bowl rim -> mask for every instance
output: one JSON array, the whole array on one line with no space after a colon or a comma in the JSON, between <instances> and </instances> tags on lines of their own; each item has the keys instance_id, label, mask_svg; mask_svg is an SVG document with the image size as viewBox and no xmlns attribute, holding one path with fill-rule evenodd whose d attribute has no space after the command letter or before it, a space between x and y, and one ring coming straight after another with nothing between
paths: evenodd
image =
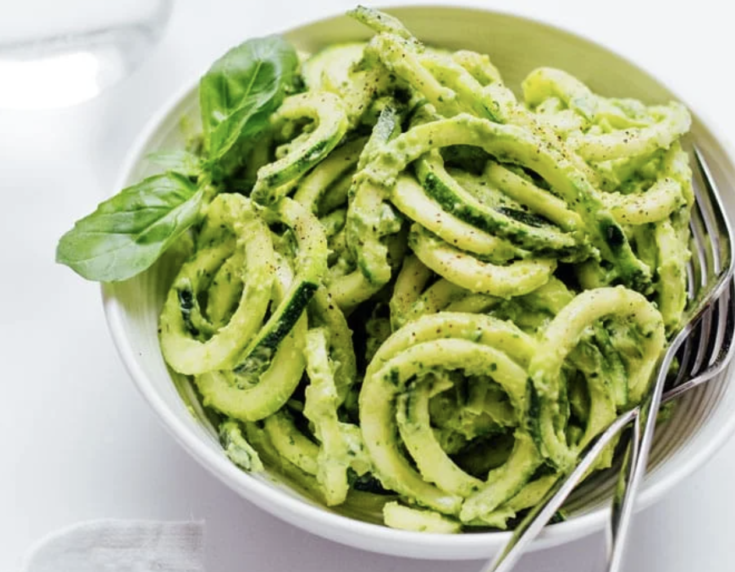
<instances>
[{"instance_id":1,"label":"bowl rim","mask_svg":"<svg viewBox=\"0 0 735 572\"><path fill-rule=\"evenodd\" d=\"M237 493L279 518L307 531L344 544L365 548L366 542L353 542L343 536L337 540L322 533L323 529L345 529L364 538L372 538L375 552L400 554L388 546L380 546L380 542L409 544L415 547L431 547L432 554L443 549L473 549L469 558L474 558L484 548L489 556L509 540L512 533L508 531L497 531L452 535L400 530L362 521L333 512L288 495L243 471L209 447L181 420L172 413L164 400L154 389L141 365L125 332L124 308L114 294L114 285L102 283L101 290L104 311L109 330L120 357L135 385L168 431L205 469ZM429 0L419 4L380 4L379 9L418 11L437 8L452 11L474 11L511 17L546 27L600 47L640 71L671 92L690 109L704 129L711 134L731 164L735 163L735 154L730 142L704 106L696 108L678 96L677 87L684 83L673 77L662 78L647 67L638 63L624 50L557 23L504 7L485 8L475 3L462 1L449 5L446 0ZM697 449L682 463L654 483L644 480L635 507L636 513L657 502L673 488L710 460L735 431L735 414L722 424L705 446ZM199 76L187 81L158 107L130 146L111 192L125 187L132 172L145 156L145 148L168 116L197 90ZM540 550L586 536L603 529L608 518L609 506L601 506L589 512L545 528L530 546L530 551ZM338 17L344 13L333 13L305 21L295 26L275 32L285 35L317 23ZM306 522L317 523L321 526L307 528ZM725 374L729 380L735 373L730 369ZM297 517L297 522L288 517L289 513Z\"/></svg>"}]
</instances>

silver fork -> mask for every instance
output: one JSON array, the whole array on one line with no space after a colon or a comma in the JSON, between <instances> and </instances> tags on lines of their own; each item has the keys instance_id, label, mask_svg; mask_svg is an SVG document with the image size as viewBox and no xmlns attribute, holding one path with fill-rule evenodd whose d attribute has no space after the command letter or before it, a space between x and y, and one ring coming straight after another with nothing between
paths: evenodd
<instances>
[{"instance_id":1,"label":"silver fork","mask_svg":"<svg viewBox=\"0 0 735 572\"><path fill-rule=\"evenodd\" d=\"M674 399L717 376L726 369L735 351L733 342L735 289L732 278L735 262L732 253L733 234L711 172L699 150L695 146L694 151L702 183L694 186L696 201L692 214L691 226L693 237L692 260L688 268L690 301L680 329L659 361L656 380L646 399L641 405L622 414L600 435L592 442L569 475L560 477L541 503L531 510L515 530L507 545L482 572L509 572L527 547L561 506L609 442L623 430L629 427L626 450L613 500L608 538L608 572L616 572L621 569L635 497L645 472L654 432L657 413L661 404ZM671 387L663 394L670 365L677 354L681 357L679 373Z\"/></svg>"}]
</instances>

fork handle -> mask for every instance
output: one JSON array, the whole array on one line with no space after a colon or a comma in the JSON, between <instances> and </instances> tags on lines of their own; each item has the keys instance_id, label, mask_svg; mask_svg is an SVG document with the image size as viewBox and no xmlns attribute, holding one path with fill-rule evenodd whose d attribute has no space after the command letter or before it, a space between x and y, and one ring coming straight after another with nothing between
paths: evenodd
<instances>
[{"instance_id":1,"label":"fork handle","mask_svg":"<svg viewBox=\"0 0 735 572\"><path fill-rule=\"evenodd\" d=\"M630 422L638 417L639 409L635 408L621 415L601 434L595 438L577 462L575 469L567 476L561 475L542 501L531 510L516 528L508 542L488 567L483 568L481 572L509 572L522 555L525 549L533 540L562 505L567 498L597 460L598 456L605 448Z\"/></svg>"},{"instance_id":2,"label":"fork handle","mask_svg":"<svg viewBox=\"0 0 735 572\"><path fill-rule=\"evenodd\" d=\"M624 512L626 492L632 479L632 473L637 465L640 452L641 428L642 421L640 414L631 424L627 432L628 439L624 439L625 445L625 450L611 504L610 524L607 528L606 542L608 549L607 557L609 564L609 570L616 570L620 568L622 561L622 549L618 548L618 553L614 548L624 546L624 541L618 537L623 518L631 518ZM626 531L625 526L621 530Z\"/></svg>"},{"instance_id":3,"label":"fork handle","mask_svg":"<svg viewBox=\"0 0 735 572\"><path fill-rule=\"evenodd\" d=\"M620 475L613 500L608 537L608 553L607 572L621 572L629 535L635 499L647 467L647 463L653 440L657 416L664 386L664 381L677 351L684 339L684 336L677 336L660 361L655 382L649 395L640 408L641 414L634 424L633 434ZM643 431L640 430L641 423L644 423Z\"/></svg>"}]
</instances>

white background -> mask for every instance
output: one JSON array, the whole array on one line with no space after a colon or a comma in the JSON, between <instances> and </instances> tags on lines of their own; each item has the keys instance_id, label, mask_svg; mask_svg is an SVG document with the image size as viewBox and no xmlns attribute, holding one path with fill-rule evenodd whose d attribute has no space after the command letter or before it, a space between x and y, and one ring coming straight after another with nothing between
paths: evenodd
<instances>
[{"instance_id":1,"label":"white background","mask_svg":"<svg viewBox=\"0 0 735 572\"><path fill-rule=\"evenodd\" d=\"M291 1L267 0L210 1L178 0L170 26L158 50L134 75L96 100L67 110L24 112L0 111L0 408L0 571L17 571L22 555L36 539L59 527L90 518L206 519L208 572L344 571L467 572L477 570L478 562L421 562L374 555L333 544L286 525L236 496L191 460L161 427L128 378L109 338L102 311L98 286L83 281L53 261L56 239L109 192L126 152L145 121L175 91L203 71L221 52L249 36L264 34L348 9L353 2L336 0ZM629 56L670 83L694 107L706 110L725 134L735 135L735 109L732 99L735 28L724 1L658 2L651 0L596 2L495 1L471 4L509 9L578 31ZM732 519L735 512L735 441L731 440L705 467L637 519L628 570L654 572L731 572L735 567ZM602 541L599 535L567 546L527 556L518 568L520 572L599 571ZM1 11L7 25L13 9L9 1Z\"/></svg>"}]
</instances>

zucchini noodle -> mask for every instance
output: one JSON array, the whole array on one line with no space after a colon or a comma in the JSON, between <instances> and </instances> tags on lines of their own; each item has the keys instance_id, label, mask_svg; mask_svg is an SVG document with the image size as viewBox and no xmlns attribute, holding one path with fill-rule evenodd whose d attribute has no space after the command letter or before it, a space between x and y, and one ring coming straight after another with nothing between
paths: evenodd
<instances>
[{"instance_id":1,"label":"zucchini noodle","mask_svg":"<svg viewBox=\"0 0 735 572\"><path fill-rule=\"evenodd\" d=\"M376 32L371 41L329 46L302 61L303 86L286 97L242 162L242 171L222 180L201 224L192 231L195 248L174 279L161 313L159 334L163 356L173 371L189 376L217 422L225 455L244 470L277 472L326 505L347 514L357 506L371 507L370 519L407 530L454 533L476 528L510 528L571 468L583 449L621 413L645 399L654 369L688 302L689 213L694 201L687 153L679 140L691 125L687 110L677 102L651 104L599 95L565 71L543 67L529 72L517 99L487 55L464 50L450 52L423 46L397 19L360 7L351 14ZM611 466L613 445L600 458L595 469Z\"/></svg>"}]
</instances>

